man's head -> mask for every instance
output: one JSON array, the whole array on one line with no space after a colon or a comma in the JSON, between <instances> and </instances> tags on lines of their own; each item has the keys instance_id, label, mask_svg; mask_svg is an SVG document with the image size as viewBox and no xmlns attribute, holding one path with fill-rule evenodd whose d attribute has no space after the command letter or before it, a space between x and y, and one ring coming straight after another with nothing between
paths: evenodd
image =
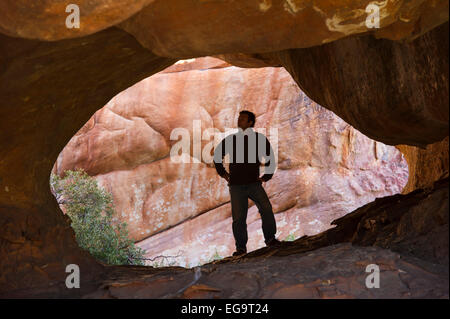
<instances>
[{"instance_id":1,"label":"man's head","mask_svg":"<svg viewBox=\"0 0 450 319\"><path fill-rule=\"evenodd\" d=\"M244 131L249 127L254 127L255 123L255 114L249 111L245 110L239 113L238 122L238 127L242 129Z\"/></svg>"}]
</instances>

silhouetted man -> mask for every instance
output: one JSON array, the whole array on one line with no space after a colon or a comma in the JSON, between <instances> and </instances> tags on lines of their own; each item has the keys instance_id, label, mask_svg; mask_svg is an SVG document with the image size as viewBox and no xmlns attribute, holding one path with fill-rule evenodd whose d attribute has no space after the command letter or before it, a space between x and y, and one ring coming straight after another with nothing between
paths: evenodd
<instances>
[{"instance_id":1,"label":"silhouetted man","mask_svg":"<svg viewBox=\"0 0 450 319\"><path fill-rule=\"evenodd\" d=\"M238 132L227 136L218 144L214 152L214 162L217 173L228 181L231 201L233 222L232 227L236 245L236 250L232 256L237 256L247 253L246 246L248 239L247 226L246 222L248 207L248 197L257 205L262 221L262 228L266 245L271 246L279 245L281 243L275 238L276 230L276 223L272 209L272 206L262 184L272 178L276 166L274 152L268 140L264 135L253 130L255 122L255 115L249 111L241 111L238 120ZM229 174L225 169L222 163L223 158L228 154L230 158ZM262 158L266 159L264 164L267 168L264 175L261 178L259 168L260 167Z\"/></svg>"}]
</instances>

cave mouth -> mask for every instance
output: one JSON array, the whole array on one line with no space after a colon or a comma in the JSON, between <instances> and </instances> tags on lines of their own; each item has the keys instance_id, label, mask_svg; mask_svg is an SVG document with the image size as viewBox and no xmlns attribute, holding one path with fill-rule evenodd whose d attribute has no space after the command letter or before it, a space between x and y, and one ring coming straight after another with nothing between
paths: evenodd
<instances>
[{"instance_id":1,"label":"cave mouth","mask_svg":"<svg viewBox=\"0 0 450 319\"><path fill-rule=\"evenodd\" d=\"M92 116L86 124L77 132L59 155L51 172L60 176L69 170L82 169L112 195L116 213L114 222L127 222L130 237L138 248L145 250L145 265L157 267L168 266L195 267L231 255L235 248L231 225L231 206L226 181L219 177L208 155L208 147L216 146L219 140L209 134L196 145L193 136L199 132L203 135L210 128L223 132L235 127L240 110L250 110L256 114L255 130L264 133L274 147L277 160L277 170L272 179L263 185L271 201L277 224L277 235L278 240L293 241L305 235L314 235L331 228L331 222L378 198L401 193L408 180L408 165L401 152L396 148L370 139L346 123L336 115L313 101L301 90L283 67L239 68L212 56L180 61L160 72L139 82L118 94ZM252 251L265 246L257 206L249 199L247 252ZM175 133L179 130L189 133L188 151L182 154L187 161L181 163L174 161L182 136Z\"/></svg>"}]
</instances>

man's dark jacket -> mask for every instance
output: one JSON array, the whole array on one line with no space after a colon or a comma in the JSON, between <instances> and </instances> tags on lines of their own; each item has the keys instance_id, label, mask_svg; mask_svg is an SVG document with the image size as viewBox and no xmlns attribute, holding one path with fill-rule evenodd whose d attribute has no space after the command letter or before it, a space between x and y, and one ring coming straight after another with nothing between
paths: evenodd
<instances>
[{"instance_id":1,"label":"man's dark jacket","mask_svg":"<svg viewBox=\"0 0 450 319\"><path fill-rule=\"evenodd\" d=\"M240 128L237 133L226 136L216 147L214 153L214 162L217 173L224 178L226 171L223 165L223 159L227 153L229 155L230 165L229 163L230 176L229 185L239 185L257 182L260 175L260 165L266 166L265 174L261 177L265 182L272 178L276 166L274 152L267 138L262 134L255 131L251 128L247 128L244 133ZM265 159L265 164L261 163L261 159ZM258 150L260 154L258 155Z\"/></svg>"}]
</instances>

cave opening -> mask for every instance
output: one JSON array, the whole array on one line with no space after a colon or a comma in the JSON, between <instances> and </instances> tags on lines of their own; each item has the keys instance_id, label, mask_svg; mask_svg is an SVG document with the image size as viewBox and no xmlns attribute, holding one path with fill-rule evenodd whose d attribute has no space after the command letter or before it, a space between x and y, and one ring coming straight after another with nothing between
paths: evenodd
<instances>
[{"instance_id":1,"label":"cave opening","mask_svg":"<svg viewBox=\"0 0 450 319\"><path fill-rule=\"evenodd\" d=\"M169 6L150 7L122 24L95 24L111 20L93 12L94 24L82 23L87 27L78 37L62 32L48 33L44 19L60 19L43 1L39 7L46 13L27 31L18 25L27 20L22 10L5 13L19 23L3 24L0 36L0 79L2 146L0 165L0 297L188 298L201 296L211 298L448 298L448 14L444 2L434 8L421 6L410 22L390 25L377 30L346 29L351 33L339 33L339 39L329 37L337 33L297 24L312 21L299 14L299 20L274 28L280 16L274 9L264 14L265 32L255 26L254 21L246 18L248 11L233 9L234 19L208 3L204 4L218 14L221 31L203 23L171 23L170 19L155 20L142 17L185 16L191 11ZM401 194L378 198L337 220L334 227L317 235L303 237L276 249L258 249L237 260L230 258L194 269L110 266L99 263L76 243L67 215L62 214L49 188L49 175L61 150L94 113L115 95L183 58L207 56L216 54L237 67L283 66L303 91L313 100L339 116L368 137L397 147L408 161L409 179ZM389 157L382 145L369 143L372 147L350 148L361 140L344 124L334 124L313 104L303 108L310 100L286 98L295 106L281 108L278 97L291 90L284 85L281 77L261 77L257 82L263 89L246 89L243 70L239 76L214 78L212 72L238 69L217 66L167 72L173 77L208 75L203 92L184 81L178 86L166 76L158 76L160 89L166 88L171 94L153 95L145 112L135 114L134 99L128 99L126 113L102 110L117 122L106 121L96 114L87 129L94 133L85 144L81 137L72 157L80 159L97 151L101 156L87 158L88 167L100 170L91 174L95 180L118 180L121 187L110 188L124 197L125 219L141 206L143 214L153 227L170 225L172 232L166 243L186 242L193 237L188 225L201 224L194 229L212 229L218 220L231 227L218 211L227 205L228 195L213 168L200 163L176 166L163 161L172 145L168 136L174 127L194 129L193 118L225 127L233 126L238 109L254 109L261 127L273 125L289 143L279 143L279 166L275 178L266 185L277 215L290 225L295 225L294 210L321 212L328 197L338 212L348 191L357 198L364 195L364 189L381 185L358 183L372 173L370 163L381 163ZM170 201L152 201L141 194L156 194L155 199L165 199L165 192L183 198L184 207L160 206L160 210L173 209L174 214L164 214L169 220L151 221L159 215L146 214L146 205L165 204ZM375 260L390 269L381 269L389 281L388 289L368 290L364 280L365 268ZM69 289L66 284L67 268L77 264L81 270L81 289ZM314 22L324 26L337 9L349 9L339 5ZM214 196L199 200L199 191L216 189ZM211 106L208 92L224 99ZM283 240L294 240L297 235L285 233L278 237ZM243 27L235 21L249 22L244 33L234 31ZM335 133L312 134L323 126ZM340 26L348 25L354 14L347 14ZM351 180L350 176L362 177L342 186L338 181ZM144 165L157 164L150 173L144 172ZM144 128L136 134L127 134L134 126ZM165 242L162 231L149 238L161 236L160 249ZM311 218L299 226L318 225ZM252 102L233 104L232 92L238 96L235 100ZM104 134L120 143L105 143ZM285 12L283 20L294 19L290 12ZM292 25L307 32L292 33ZM55 164L61 170L67 157ZM398 17L396 9L385 17ZM271 42L259 35L270 35L273 30ZM358 157L350 156L355 150L362 150ZM216 183L207 188L210 176ZM214 252L213 258L222 257L220 251ZM179 62L181 70L190 64ZM198 108L198 97L205 102ZM139 149L139 138L146 143ZM191 174L207 171L209 175ZM170 125L168 119L178 119Z\"/></svg>"},{"instance_id":2,"label":"cave opening","mask_svg":"<svg viewBox=\"0 0 450 319\"><path fill-rule=\"evenodd\" d=\"M226 183L217 173L209 155L218 142L217 135L207 134L195 146L195 131L204 136L209 128L222 133L236 126L238 112L245 109L256 113L255 131L263 130L276 151L277 169L272 179L264 186L272 204L277 224L276 238L283 241L293 241L305 235L314 235L331 228L330 222L378 198L401 193L408 181L408 165L402 153L396 148L368 138L334 114L313 101L301 90L284 67L239 68L213 56L179 61L164 70L141 81L118 94L92 116L86 124L77 132L59 155L51 172L62 177L65 171L82 169L113 196L116 222L127 222L130 237L138 248L145 250L145 265L157 267L166 266L196 267L231 255L235 248L232 227L230 196ZM265 246L261 228L261 221L256 205L249 199L247 220L248 238L247 251L253 251ZM174 134L181 129L190 133L187 153L178 153L181 135ZM182 162L175 160L175 153L188 160Z\"/></svg>"}]
</instances>

